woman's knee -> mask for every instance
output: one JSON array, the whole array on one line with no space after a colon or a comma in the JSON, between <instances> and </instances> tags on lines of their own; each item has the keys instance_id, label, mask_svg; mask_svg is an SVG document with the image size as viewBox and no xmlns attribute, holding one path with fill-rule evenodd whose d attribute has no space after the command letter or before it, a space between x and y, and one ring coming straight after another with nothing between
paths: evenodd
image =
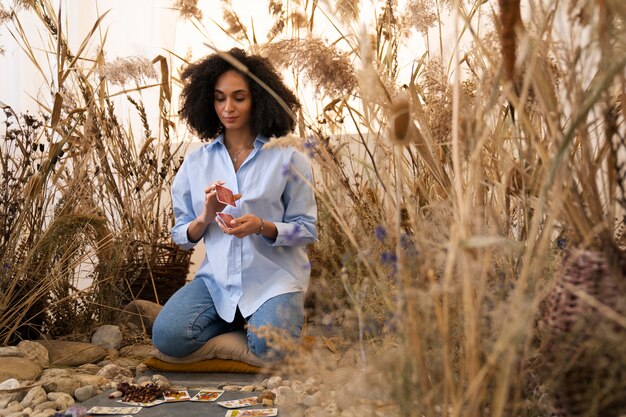
<instances>
[{"instance_id":1,"label":"woman's knee","mask_svg":"<svg viewBox=\"0 0 626 417\"><path fill-rule=\"evenodd\" d=\"M268 360L280 360L290 352L295 350L298 345L304 320L303 293L289 293L277 296L265 302L248 320L248 342L249 350L258 356Z\"/></svg>"}]
</instances>

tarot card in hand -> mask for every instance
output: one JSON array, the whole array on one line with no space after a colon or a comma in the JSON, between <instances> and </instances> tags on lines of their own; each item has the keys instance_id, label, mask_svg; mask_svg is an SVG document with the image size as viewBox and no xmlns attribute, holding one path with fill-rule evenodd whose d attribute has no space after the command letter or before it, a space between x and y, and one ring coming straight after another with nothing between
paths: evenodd
<instances>
[{"instance_id":1,"label":"tarot card in hand","mask_svg":"<svg viewBox=\"0 0 626 417\"><path fill-rule=\"evenodd\" d=\"M233 227L230 222L234 220L234 216L228 213L222 212L217 212L216 214L216 218L224 227L229 229Z\"/></svg>"},{"instance_id":2,"label":"tarot card in hand","mask_svg":"<svg viewBox=\"0 0 626 417\"><path fill-rule=\"evenodd\" d=\"M226 413L225 417L248 417L257 416L266 417L277 416L278 412L278 408L267 408L263 409L256 409L234 410L230 410Z\"/></svg>"},{"instance_id":3,"label":"tarot card in hand","mask_svg":"<svg viewBox=\"0 0 626 417\"><path fill-rule=\"evenodd\" d=\"M97 406L93 406L85 413L90 414L117 415L122 415L135 414L141 411L142 407L115 407Z\"/></svg>"},{"instance_id":4,"label":"tarot card in hand","mask_svg":"<svg viewBox=\"0 0 626 417\"><path fill-rule=\"evenodd\" d=\"M243 399L223 401L216 403L226 408L238 408L245 407L253 405L258 405L259 403L257 401L257 397L248 397Z\"/></svg>"},{"instance_id":5,"label":"tarot card in hand","mask_svg":"<svg viewBox=\"0 0 626 417\"><path fill-rule=\"evenodd\" d=\"M191 396L189 394L186 390L174 390L170 389L170 390L165 391L163 395L166 402L170 402L187 401L191 400Z\"/></svg>"},{"instance_id":6,"label":"tarot card in hand","mask_svg":"<svg viewBox=\"0 0 626 417\"><path fill-rule=\"evenodd\" d=\"M216 184L215 188L217 200L221 203L229 205L236 207L236 201L233 194L231 190L226 187L222 186L223 185Z\"/></svg>"},{"instance_id":7,"label":"tarot card in hand","mask_svg":"<svg viewBox=\"0 0 626 417\"><path fill-rule=\"evenodd\" d=\"M202 389L204 390L200 390L195 396L191 398L191 401L207 402L211 402L215 401L221 396L224 391L222 390L212 390Z\"/></svg>"}]
</instances>

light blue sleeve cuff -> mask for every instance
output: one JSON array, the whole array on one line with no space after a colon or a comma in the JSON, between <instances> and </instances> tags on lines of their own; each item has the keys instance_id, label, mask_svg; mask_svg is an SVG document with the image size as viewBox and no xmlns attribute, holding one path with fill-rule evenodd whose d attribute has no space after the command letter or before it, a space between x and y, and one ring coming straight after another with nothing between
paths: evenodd
<instances>
[{"instance_id":1,"label":"light blue sleeve cuff","mask_svg":"<svg viewBox=\"0 0 626 417\"><path fill-rule=\"evenodd\" d=\"M189 223L188 223L178 226L178 225L173 228L171 232L172 238L174 242L180 247L185 250L189 250L193 248L198 242L192 242L188 239L187 230L189 226Z\"/></svg>"}]
</instances>

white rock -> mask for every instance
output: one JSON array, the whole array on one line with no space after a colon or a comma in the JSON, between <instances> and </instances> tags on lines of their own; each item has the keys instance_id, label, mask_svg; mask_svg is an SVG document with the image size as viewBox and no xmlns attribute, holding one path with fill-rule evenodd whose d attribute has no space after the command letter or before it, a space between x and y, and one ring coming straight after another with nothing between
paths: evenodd
<instances>
[{"instance_id":1,"label":"white rock","mask_svg":"<svg viewBox=\"0 0 626 417\"><path fill-rule=\"evenodd\" d=\"M269 379L265 378L267 379L264 379L261 383L261 387L262 385L263 389L267 388L268 386Z\"/></svg>"},{"instance_id":2,"label":"white rock","mask_svg":"<svg viewBox=\"0 0 626 417\"><path fill-rule=\"evenodd\" d=\"M24 357L36 363L42 367L47 367L49 364L49 354L47 348L40 343L34 341L24 340L17 345L18 349L24 353Z\"/></svg>"},{"instance_id":3,"label":"white rock","mask_svg":"<svg viewBox=\"0 0 626 417\"><path fill-rule=\"evenodd\" d=\"M253 392L255 387L254 385L248 385L241 388L240 391L247 392Z\"/></svg>"},{"instance_id":4,"label":"white rock","mask_svg":"<svg viewBox=\"0 0 626 417\"><path fill-rule=\"evenodd\" d=\"M110 393L108 397L111 399L118 398L122 397L123 395L124 394L120 391L115 391L111 393Z\"/></svg>"},{"instance_id":5,"label":"white rock","mask_svg":"<svg viewBox=\"0 0 626 417\"><path fill-rule=\"evenodd\" d=\"M114 325L104 325L98 328L92 337L91 342L96 345L102 346L106 349L117 349L121 345L123 337L121 331L119 327Z\"/></svg>"},{"instance_id":6,"label":"white rock","mask_svg":"<svg viewBox=\"0 0 626 417\"><path fill-rule=\"evenodd\" d=\"M59 409L63 410L75 404L74 398L70 395L66 393L62 392L52 392L48 394L48 399L52 401L56 402L59 407Z\"/></svg>"},{"instance_id":7,"label":"white rock","mask_svg":"<svg viewBox=\"0 0 626 417\"><path fill-rule=\"evenodd\" d=\"M241 386L233 385L227 385L222 388L225 391L239 391L241 390Z\"/></svg>"},{"instance_id":8,"label":"white rock","mask_svg":"<svg viewBox=\"0 0 626 417\"><path fill-rule=\"evenodd\" d=\"M18 388L20 384L18 380L14 378L11 378L6 380L0 384L0 390L6 390ZM13 400L15 394L9 393L0 395L0 410L6 408L9 403Z\"/></svg>"},{"instance_id":9,"label":"white rock","mask_svg":"<svg viewBox=\"0 0 626 417\"><path fill-rule=\"evenodd\" d=\"M270 389L276 388L282 385L283 380L282 377L278 376L274 376L268 379L267 388Z\"/></svg>"},{"instance_id":10,"label":"white rock","mask_svg":"<svg viewBox=\"0 0 626 417\"><path fill-rule=\"evenodd\" d=\"M26 408L27 407L34 407L38 405L47 401L47 393L43 388L38 386L30 389L24 398L21 402L21 405Z\"/></svg>"},{"instance_id":11,"label":"white rock","mask_svg":"<svg viewBox=\"0 0 626 417\"><path fill-rule=\"evenodd\" d=\"M152 380L155 382L159 382L159 381L171 384L171 382L164 376L160 374L155 374L152 376Z\"/></svg>"},{"instance_id":12,"label":"white rock","mask_svg":"<svg viewBox=\"0 0 626 417\"><path fill-rule=\"evenodd\" d=\"M172 387L172 383L165 379L160 379L155 382L155 383L157 386L163 389L168 389Z\"/></svg>"},{"instance_id":13,"label":"white rock","mask_svg":"<svg viewBox=\"0 0 626 417\"><path fill-rule=\"evenodd\" d=\"M133 377L132 373L127 369L123 368L116 364L108 364L103 367L96 375L104 377L110 380L115 378L120 375L124 377Z\"/></svg>"},{"instance_id":14,"label":"white rock","mask_svg":"<svg viewBox=\"0 0 626 417\"><path fill-rule=\"evenodd\" d=\"M79 388L74 391L74 397L75 397L77 401L82 402L86 401L98 395L98 387L97 387L93 385L88 385Z\"/></svg>"}]
</instances>

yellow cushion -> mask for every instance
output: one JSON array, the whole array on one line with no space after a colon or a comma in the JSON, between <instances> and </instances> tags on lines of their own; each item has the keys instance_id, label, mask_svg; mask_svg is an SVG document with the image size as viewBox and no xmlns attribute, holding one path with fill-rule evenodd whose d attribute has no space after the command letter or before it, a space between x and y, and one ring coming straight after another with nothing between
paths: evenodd
<instances>
[{"instance_id":1,"label":"yellow cushion","mask_svg":"<svg viewBox=\"0 0 626 417\"><path fill-rule=\"evenodd\" d=\"M143 363L156 370L178 372L222 372L245 373L258 373L262 370L270 368L270 364L248 350L247 336L245 330L238 330L216 336L208 341L199 349L185 357L173 357L165 355L155 348L150 357Z\"/></svg>"},{"instance_id":2,"label":"yellow cushion","mask_svg":"<svg viewBox=\"0 0 626 417\"><path fill-rule=\"evenodd\" d=\"M153 357L145 360L144 363L149 367L155 370L171 372L187 372L242 373L260 373L268 370L267 369L235 360L217 359L209 359L191 363L174 363L166 362L157 358Z\"/></svg>"}]
</instances>

